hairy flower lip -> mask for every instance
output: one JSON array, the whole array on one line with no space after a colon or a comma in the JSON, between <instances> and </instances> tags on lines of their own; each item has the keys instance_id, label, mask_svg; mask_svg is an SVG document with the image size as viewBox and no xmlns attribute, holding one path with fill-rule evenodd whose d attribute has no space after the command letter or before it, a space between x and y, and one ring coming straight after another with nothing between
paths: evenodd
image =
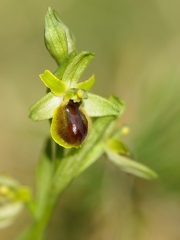
<instances>
[{"instance_id":1,"label":"hairy flower lip","mask_svg":"<svg viewBox=\"0 0 180 240\"><path fill-rule=\"evenodd\" d=\"M88 133L89 129L89 121L88 117L85 113L81 107L81 102L74 102L73 100L69 100L67 103L65 102L62 104L55 110L51 125L51 129L50 129L52 137L56 143L57 142L60 145L64 146L65 148L80 147L83 143Z\"/></svg>"}]
</instances>

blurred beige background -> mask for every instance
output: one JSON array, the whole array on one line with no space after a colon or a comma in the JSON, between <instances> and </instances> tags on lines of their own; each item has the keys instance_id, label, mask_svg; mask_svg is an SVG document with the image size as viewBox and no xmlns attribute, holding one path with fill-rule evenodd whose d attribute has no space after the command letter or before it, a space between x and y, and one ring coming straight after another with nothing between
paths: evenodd
<instances>
[{"instance_id":1,"label":"blurred beige background","mask_svg":"<svg viewBox=\"0 0 180 240\"><path fill-rule=\"evenodd\" d=\"M180 240L180 155L179 151L180 139L180 16L180 0L154 0L149 1L137 0L98 0L71 0L17 1L7 0L0 3L0 62L0 105L1 113L0 124L1 128L0 141L0 172L9 174L25 185L34 186L35 167L46 136L49 134L48 122L33 123L28 117L28 107L45 94L45 88L38 76L46 69L55 70L56 66L46 49L43 42L44 18L48 5L57 10L62 19L75 35L77 42L78 50L90 50L95 52L96 56L83 79L95 72L98 81L92 91L106 97L113 92L127 102L127 109L120 123L127 123L131 128L131 134L123 140L129 144L137 160L145 163L157 171L160 176L159 180L152 182L132 178L123 174L103 159L97 162L84 173L65 191L60 200L59 207L51 223L47 239L58 240L139 240ZM14 240L28 223L29 219L28 213L24 211L13 226L0 230L0 240Z\"/></svg>"}]
</instances>

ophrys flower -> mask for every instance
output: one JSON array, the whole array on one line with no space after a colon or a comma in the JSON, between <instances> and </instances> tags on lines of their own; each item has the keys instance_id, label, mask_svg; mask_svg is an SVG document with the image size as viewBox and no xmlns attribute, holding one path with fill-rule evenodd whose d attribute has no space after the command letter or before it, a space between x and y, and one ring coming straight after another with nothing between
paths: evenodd
<instances>
[{"instance_id":1,"label":"ophrys flower","mask_svg":"<svg viewBox=\"0 0 180 240\"><path fill-rule=\"evenodd\" d=\"M71 52L56 71L54 75L47 69L40 77L43 83L52 91L48 93L30 108L30 118L36 121L38 121L52 118L51 129L51 134L54 140L60 145L67 148L74 147L80 147L88 134L90 122L89 117L97 117L111 115L119 115L120 109L114 103L102 97L88 92L95 82L95 78L94 75L84 82L78 82L80 77L94 56L94 54L89 52L82 52L78 54L75 52Z\"/></svg>"}]
</instances>

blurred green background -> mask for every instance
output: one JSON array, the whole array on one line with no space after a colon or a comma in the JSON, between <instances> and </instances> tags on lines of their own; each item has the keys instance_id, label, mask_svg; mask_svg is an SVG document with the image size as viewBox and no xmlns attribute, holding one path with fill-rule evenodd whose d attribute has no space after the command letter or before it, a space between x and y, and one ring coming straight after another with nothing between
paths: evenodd
<instances>
[{"instance_id":1,"label":"blurred green background","mask_svg":"<svg viewBox=\"0 0 180 240\"><path fill-rule=\"evenodd\" d=\"M56 67L55 63L45 48L43 40L44 18L48 5L57 10L64 22L76 36L78 50L90 50L95 52L96 56L86 73L84 79L92 73L96 73L97 83L92 91L106 97L113 92L127 102L127 108L121 122L130 125L131 133L123 139L130 147L136 159L157 171L160 177L157 181L150 182L128 176L122 173L103 158L98 161L73 182L60 198L58 208L52 219L48 232L47 239L60 240L180 240L180 100L180 0L155 0L147 1L139 0L135 1L131 0L69 0L19 1L7 0L0 3L1 10L0 19L0 55L1 59L0 70L1 87L0 92L1 125L0 144L0 172L9 174L20 181L23 185L34 186L35 167L46 136L49 134L48 122L33 123L28 117L28 107L45 94L45 88L37 76L46 69L54 71ZM16 223L9 228L0 230L0 240L14 240L31 219L25 210L19 217Z\"/></svg>"}]
</instances>

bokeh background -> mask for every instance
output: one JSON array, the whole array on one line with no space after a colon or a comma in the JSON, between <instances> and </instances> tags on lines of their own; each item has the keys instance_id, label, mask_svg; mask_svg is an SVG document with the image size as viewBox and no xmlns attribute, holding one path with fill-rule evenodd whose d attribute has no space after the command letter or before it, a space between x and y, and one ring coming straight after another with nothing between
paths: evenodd
<instances>
[{"instance_id":1,"label":"bokeh background","mask_svg":"<svg viewBox=\"0 0 180 240\"><path fill-rule=\"evenodd\" d=\"M48 122L33 123L28 117L28 107L45 94L45 88L37 76L46 69L55 70L56 65L45 48L43 40L44 18L48 5L57 10L65 23L76 36L78 50L90 50L95 52L96 56L83 78L95 72L98 82L92 91L106 97L113 92L127 102L127 109L120 123L130 125L131 133L123 139L129 146L137 160L144 163L159 173L159 179L152 182L135 178L122 173L103 158L98 161L76 179L62 195L56 212L49 227L47 239L58 240L171 240L180 240L180 73L180 0L174 0L110 0L55 0L47 1L7 0L0 2L0 84L0 105L1 113L0 124L1 128L0 141L0 172L9 174L25 185L34 187L35 169L45 138L49 133ZM0 230L0 240L14 240L31 219L25 209L18 218L16 223L9 228Z\"/></svg>"}]
</instances>

